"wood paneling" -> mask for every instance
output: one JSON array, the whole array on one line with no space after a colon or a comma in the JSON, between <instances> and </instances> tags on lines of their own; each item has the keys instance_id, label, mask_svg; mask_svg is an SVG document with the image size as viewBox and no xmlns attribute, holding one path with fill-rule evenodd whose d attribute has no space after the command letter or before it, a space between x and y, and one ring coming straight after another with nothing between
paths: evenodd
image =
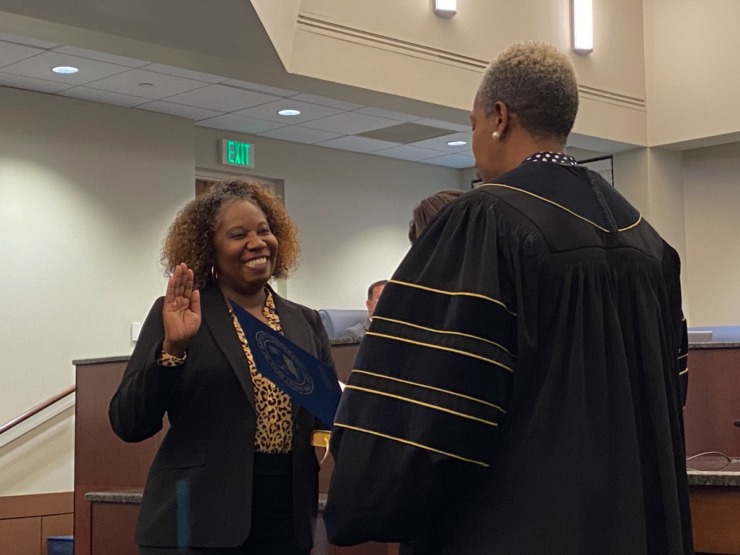
<instances>
[{"instance_id":1,"label":"wood paneling","mask_svg":"<svg viewBox=\"0 0 740 555\"><path fill-rule=\"evenodd\" d=\"M74 523L75 555L90 555L91 543L91 507L84 497L85 493L92 491L105 491L143 488L148 470L163 432L141 443L125 443L112 432L108 417L109 403L120 382L126 361L78 365L76 376L75 460Z\"/></svg>"},{"instance_id":2,"label":"wood paneling","mask_svg":"<svg viewBox=\"0 0 740 555\"><path fill-rule=\"evenodd\" d=\"M138 548L134 539L134 532L139 509L139 505L123 504L93 503L92 508L92 527L91 550L92 555L138 555Z\"/></svg>"},{"instance_id":3,"label":"wood paneling","mask_svg":"<svg viewBox=\"0 0 740 555\"><path fill-rule=\"evenodd\" d=\"M77 395L76 414L74 518L75 555L125 555L136 553L133 536L138 509L137 505L105 503L90 503L85 500L85 493L92 492L139 489L144 487L147 472L164 432L142 443L128 444L117 438L110 428L108 417L108 405L120 381L126 361L77 365ZM314 555L397 555L397 545L373 543L347 548L339 548L328 544L322 522L319 518ZM345 382L348 378L359 344L332 346L339 377ZM333 461L330 455L322 465L320 473L320 491L326 492L333 467ZM317 456L324 456L320 449Z\"/></svg>"},{"instance_id":4,"label":"wood paneling","mask_svg":"<svg viewBox=\"0 0 740 555\"><path fill-rule=\"evenodd\" d=\"M713 349L690 349L688 357L689 378L687 403L684 412L684 418L687 456L710 451L718 451L732 457L740 457L740 428L733 426L733 420L740 420L740 349L723 348Z\"/></svg>"},{"instance_id":5,"label":"wood paneling","mask_svg":"<svg viewBox=\"0 0 740 555\"><path fill-rule=\"evenodd\" d=\"M359 347L359 342L350 344L336 345L332 347L332 355L335 362L337 374L340 381L347 383L354 361L356 355Z\"/></svg>"},{"instance_id":6,"label":"wood paneling","mask_svg":"<svg viewBox=\"0 0 740 555\"><path fill-rule=\"evenodd\" d=\"M694 538L694 547L697 552L724 554L740 554L740 488L734 487L708 486L692 486L690 496Z\"/></svg>"},{"instance_id":7,"label":"wood paneling","mask_svg":"<svg viewBox=\"0 0 740 555\"><path fill-rule=\"evenodd\" d=\"M41 552L41 518L37 517L23 518L0 520L0 545L3 555L29 555L36 554Z\"/></svg>"},{"instance_id":8,"label":"wood paneling","mask_svg":"<svg viewBox=\"0 0 740 555\"><path fill-rule=\"evenodd\" d=\"M72 513L73 509L73 497L71 492L61 492L57 493L51 493L0 497L0 519L19 518L23 517L36 516L55 515Z\"/></svg>"},{"instance_id":9,"label":"wood paneling","mask_svg":"<svg viewBox=\"0 0 740 555\"><path fill-rule=\"evenodd\" d=\"M63 492L17 496L9 496L0 498L0 552L4 555L47 555L47 544L46 540L47 536L71 535L73 530L73 496L71 492Z\"/></svg>"},{"instance_id":10,"label":"wood paneling","mask_svg":"<svg viewBox=\"0 0 740 555\"><path fill-rule=\"evenodd\" d=\"M47 538L53 536L65 536L73 534L73 513L61 515L46 516L41 518L41 536L42 540L41 555L47 555Z\"/></svg>"}]
</instances>

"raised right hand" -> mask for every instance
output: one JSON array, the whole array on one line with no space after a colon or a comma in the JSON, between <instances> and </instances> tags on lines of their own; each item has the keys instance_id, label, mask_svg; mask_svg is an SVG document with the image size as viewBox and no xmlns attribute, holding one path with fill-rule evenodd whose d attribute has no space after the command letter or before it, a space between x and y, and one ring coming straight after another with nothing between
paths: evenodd
<instances>
[{"instance_id":1,"label":"raised right hand","mask_svg":"<svg viewBox=\"0 0 740 555\"><path fill-rule=\"evenodd\" d=\"M175 267L174 272L168 279L163 308L163 316L165 336L163 350L172 355L180 357L184 356L189 342L197 332L201 323L201 309L199 291L193 289L194 279L194 273L184 262Z\"/></svg>"}]
</instances>

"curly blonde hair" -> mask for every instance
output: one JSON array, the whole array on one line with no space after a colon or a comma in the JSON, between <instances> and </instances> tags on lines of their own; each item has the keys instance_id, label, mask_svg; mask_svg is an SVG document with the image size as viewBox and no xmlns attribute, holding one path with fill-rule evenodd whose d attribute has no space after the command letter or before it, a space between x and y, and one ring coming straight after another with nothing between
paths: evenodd
<instances>
[{"instance_id":1,"label":"curly blonde hair","mask_svg":"<svg viewBox=\"0 0 740 555\"><path fill-rule=\"evenodd\" d=\"M273 192L251 179L243 179L217 183L210 190L191 201L179 212L169 228L163 243L161 254L161 262L165 270L165 275L171 274L177 264L184 262L194 272L194 288L201 288L212 278L211 271L215 263L215 254L213 236L220 213L227 204L239 200L247 200L260 208L265 214L272 232L278 241L278 253L272 277L280 278L285 277L297 267L300 254L300 250L297 238L297 228L287 213L281 199Z\"/></svg>"},{"instance_id":2,"label":"curly blonde hair","mask_svg":"<svg viewBox=\"0 0 740 555\"><path fill-rule=\"evenodd\" d=\"M496 101L504 103L512 113L517 115L523 128L535 135L547 138L554 137L564 140L572 129L578 109L578 93L575 69L569 57L550 44L536 41L516 42L504 50L490 63L482 79L475 99L482 107L486 115L492 115Z\"/></svg>"}]
</instances>

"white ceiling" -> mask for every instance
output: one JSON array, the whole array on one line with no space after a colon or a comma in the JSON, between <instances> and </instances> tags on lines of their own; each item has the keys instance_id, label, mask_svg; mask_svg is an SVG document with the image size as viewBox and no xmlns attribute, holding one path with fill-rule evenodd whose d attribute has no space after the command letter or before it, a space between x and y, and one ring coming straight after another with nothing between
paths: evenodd
<instances>
[{"instance_id":1,"label":"white ceiling","mask_svg":"<svg viewBox=\"0 0 740 555\"><path fill-rule=\"evenodd\" d=\"M196 125L276 139L456 168L474 167L474 161L470 148L470 129L464 125L410 115L300 92L273 87L141 60L128 58L0 32L0 85L174 115L192 120ZM405 144L360 136L364 133L392 127L408 122L437 128L450 132L438 137ZM81 71L71 75L55 74L50 68L60 65L75 66ZM284 108L297 108L302 114L296 117L278 116L277 111ZM447 146L452 140L468 142L462 146Z\"/></svg>"}]
</instances>

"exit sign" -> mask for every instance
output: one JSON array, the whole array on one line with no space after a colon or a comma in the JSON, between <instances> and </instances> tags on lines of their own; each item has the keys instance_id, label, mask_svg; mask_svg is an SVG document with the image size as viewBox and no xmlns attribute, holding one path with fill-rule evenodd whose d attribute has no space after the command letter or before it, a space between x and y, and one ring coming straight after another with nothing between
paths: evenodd
<instances>
[{"instance_id":1,"label":"exit sign","mask_svg":"<svg viewBox=\"0 0 740 555\"><path fill-rule=\"evenodd\" d=\"M220 153L221 163L225 165L254 168L254 144L225 139L221 139L219 144L220 148Z\"/></svg>"}]
</instances>

